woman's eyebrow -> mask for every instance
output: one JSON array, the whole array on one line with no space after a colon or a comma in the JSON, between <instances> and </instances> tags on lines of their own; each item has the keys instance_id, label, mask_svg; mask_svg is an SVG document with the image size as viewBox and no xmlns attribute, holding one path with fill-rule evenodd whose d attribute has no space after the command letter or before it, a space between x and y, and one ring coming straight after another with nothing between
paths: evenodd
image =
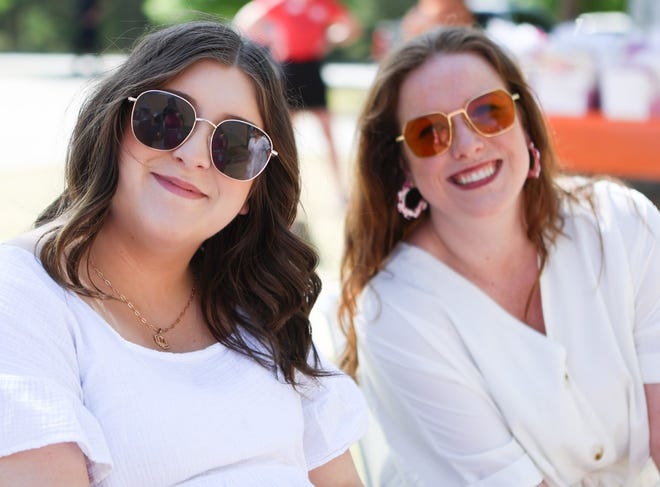
<instances>
[{"instance_id":1,"label":"woman's eyebrow","mask_svg":"<svg viewBox=\"0 0 660 487\"><path fill-rule=\"evenodd\" d=\"M232 119L234 119L246 122L256 126L254 122L239 115L230 113L225 113L224 116L223 120Z\"/></svg>"},{"instance_id":2,"label":"woman's eyebrow","mask_svg":"<svg viewBox=\"0 0 660 487\"><path fill-rule=\"evenodd\" d=\"M167 89L162 90L168 92L169 92L177 95L185 99L191 103L196 106L198 104L197 103L194 97L193 97L187 93L174 89L169 88Z\"/></svg>"},{"instance_id":3,"label":"woman's eyebrow","mask_svg":"<svg viewBox=\"0 0 660 487\"><path fill-rule=\"evenodd\" d=\"M189 102L194 106L197 112L199 108L199 104L196 99L187 93L174 89L168 89L164 91L170 92L179 96L183 98ZM234 119L243 121L249 123L253 125L258 126L255 122L239 115L234 113L223 112L220 117L222 121L229 119Z\"/></svg>"}]
</instances>

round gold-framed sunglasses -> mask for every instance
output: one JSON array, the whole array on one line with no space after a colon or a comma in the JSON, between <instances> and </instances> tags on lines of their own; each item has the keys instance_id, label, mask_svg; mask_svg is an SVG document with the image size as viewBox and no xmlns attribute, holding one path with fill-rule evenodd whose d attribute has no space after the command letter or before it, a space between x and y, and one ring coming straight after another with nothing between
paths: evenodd
<instances>
[{"instance_id":1,"label":"round gold-framed sunglasses","mask_svg":"<svg viewBox=\"0 0 660 487\"><path fill-rule=\"evenodd\" d=\"M248 181L257 177L266 167L272 156L278 155L269 136L260 128L244 120L228 119L216 124L206 119L198 117L194 106L182 96L163 90L148 90L135 97L129 97L128 101L133 103L131 115L131 126L133 134L140 143L152 149L162 151L172 151L184 144L190 136L198 122L205 122L214 127L209 142L210 157L215 168L229 178L242 181Z\"/></svg>"}]
</instances>

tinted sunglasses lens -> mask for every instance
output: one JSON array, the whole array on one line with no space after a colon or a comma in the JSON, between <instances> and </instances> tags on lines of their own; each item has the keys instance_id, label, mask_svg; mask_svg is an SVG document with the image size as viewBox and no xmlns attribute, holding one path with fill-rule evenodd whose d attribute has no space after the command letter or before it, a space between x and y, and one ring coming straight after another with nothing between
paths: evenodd
<instances>
[{"instance_id":1,"label":"tinted sunglasses lens","mask_svg":"<svg viewBox=\"0 0 660 487\"><path fill-rule=\"evenodd\" d=\"M195 113L193 107L184 99L172 94L156 91L147 91L139 96L135 102L132 114L132 122L133 132L138 141L151 148L159 150L171 150L182 144L191 132L195 122Z\"/></svg>"},{"instance_id":2,"label":"tinted sunglasses lens","mask_svg":"<svg viewBox=\"0 0 660 487\"><path fill-rule=\"evenodd\" d=\"M439 114L431 114L406 122L404 137L406 142L414 154L419 157L427 157L444 152L448 147L451 141L451 131L449 121L445 115Z\"/></svg>"},{"instance_id":3,"label":"tinted sunglasses lens","mask_svg":"<svg viewBox=\"0 0 660 487\"><path fill-rule=\"evenodd\" d=\"M219 171L231 178L239 180L249 180L259 175L265 168L270 158L272 151L272 144L265 132L250 124L236 120L228 120L220 123L214 132L211 143L211 157L214 164Z\"/></svg>"},{"instance_id":4,"label":"tinted sunglasses lens","mask_svg":"<svg viewBox=\"0 0 660 487\"><path fill-rule=\"evenodd\" d=\"M481 96L471 101L467 108L468 115L474 127L480 132L485 135L495 135L511 127L514 121L515 115L514 101L508 93L498 90Z\"/></svg>"}]
</instances>

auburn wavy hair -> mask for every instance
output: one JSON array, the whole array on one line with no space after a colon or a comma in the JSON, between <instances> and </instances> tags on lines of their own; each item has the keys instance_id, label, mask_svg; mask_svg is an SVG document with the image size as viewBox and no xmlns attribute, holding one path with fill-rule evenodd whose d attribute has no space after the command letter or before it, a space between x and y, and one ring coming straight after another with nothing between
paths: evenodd
<instances>
[{"instance_id":1,"label":"auburn wavy hair","mask_svg":"<svg viewBox=\"0 0 660 487\"><path fill-rule=\"evenodd\" d=\"M564 223L559 212L560 197L567 193L554 183L558 172L556 156L551 146L544 117L520 70L507 53L480 30L469 27L448 27L434 30L411 40L394 50L381 62L374 82L367 96L358 127L358 141L352 188L345 225L345 240L340 272L341 292L338 314L340 325L346 337L346 347L340 359L341 368L354 377L358 368L357 341L354 326L358 298L369 281L381 268L393 249L426 215L417 220L405 220L396 210L397 193L406 178L400 161L405 163L401 145L394 140L401 131L401 124L396 115L400 88L407 76L434 56L446 54L473 54L482 58L492 66L502 79L509 92L520 94L520 99L516 103L517 114L526 133L540 151L543 169L539 179L528 179L523 188L528 239L537 247L542 270L548 256L548 247L561 232Z\"/></svg>"},{"instance_id":2,"label":"auburn wavy hair","mask_svg":"<svg viewBox=\"0 0 660 487\"><path fill-rule=\"evenodd\" d=\"M103 224L117 186L119 149L132 106L127 100L147 90L160 88L198 60L209 59L238 68L252 81L264 126L278 152L266 169L254 182L249 197L250 214L237 216L229 225L203 243L189 263L196 277L204 317L213 336L227 347L251 357L266 367L280 369L288 383L295 384L295 370L313 376L323 375L311 337L309 313L322 287L315 270L318 263L318 254L290 230L296 216L301 188L298 156L280 69L264 49L246 39L222 22L205 19L171 26L148 33L138 42L125 62L97 85L80 110L67 152L64 192L37 218L36 227L60 218L53 230L43 236L39 256L46 270L61 285L84 295L97 295L98 290L85 288L81 279L81 269L90 269L86 257L93 241ZM238 329L243 329L258 340L260 346L250 343Z\"/></svg>"}]
</instances>

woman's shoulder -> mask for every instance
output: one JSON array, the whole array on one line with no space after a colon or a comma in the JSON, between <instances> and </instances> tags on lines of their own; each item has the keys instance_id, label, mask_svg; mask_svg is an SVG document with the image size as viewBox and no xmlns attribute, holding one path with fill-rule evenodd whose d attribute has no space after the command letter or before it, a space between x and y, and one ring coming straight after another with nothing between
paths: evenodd
<instances>
[{"instance_id":1,"label":"woman's shoulder","mask_svg":"<svg viewBox=\"0 0 660 487\"><path fill-rule=\"evenodd\" d=\"M420 247L402 241L397 244L384 262L381 268L368 282L362 292L358 301L359 306L363 311L370 308L376 302L385 301L391 304L395 303L408 302L406 296L433 296L439 276L443 275L447 267L440 261Z\"/></svg>"},{"instance_id":2,"label":"woman's shoulder","mask_svg":"<svg viewBox=\"0 0 660 487\"><path fill-rule=\"evenodd\" d=\"M2 243L0 246L21 249L36 256L41 249L44 240L47 234L62 224L62 221L56 220L32 229L16 236Z\"/></svg>"},{"instance_id":3,"label":"woman's shoulder","mask_svg":"<svg viewBox=\"0 0 660 487\"><path fill-rule=\"evenodd\" d=\"M35 252L34 248L27 242L19 242L14 240L0 244L0 267L3 271L0 274L0 282L20 282L23 278L30 279L41 273L41 271L45 272L38 257Z\"/></svg>"},{"instance_id":4,"label":"woman's shoulder","mask_svg":"<svg viewBox=\"0 0 660 487\"><path fill-rule=\"evenodd\" d=\"M39 228L16 237L0 244L0 289L0 294L11 294L20 297L23 302L37 299L44 300L47 295L61 297L67 292L51 278L43 266L39 257L39 251L46 229Z\"/></svg>"},{"instance_id":5,"label":"woman's shoulder","mask_svg":"<svg viewBox=\"0 0 660 487\"><path fill-rule=\"evenodd\" d=\"M384 267L372 278L359 297L356 325L362 340L375 343L394 343L404 347L454 342L457 338L451 317L454 304L444 291L454 286L462 286L460 278L441 261L417 246L402 242L394 249Z\"/></svg>"},{"instance_id":6,"label":"woman's shoulder","mask_svg":"<svg viewBox=\"0 0 660 487\"><path fill-rule=\"evenodd\" d=\"M632 248L644 241L651 243L660 239L660 214L657 207L642 193L615 180L601 178L597 179L573 178L567 181L570 186L562 186L566 192L563 198L561 214L564 219L564 234L571 238L577 238L581 235L587 238L596 238L601 242L606 242L611 238L625 243L628 248Z\"/></svg>"},{"instance_id":7,"label":"woman's shoulder","mask_svg":"<svg viewBox=\"0 0 660 487\"><path fill-rule=\"evenodd\" d=\"M610 178L591 178L580 176L558 178L558 186L564 191L563 204L563 212L577 214L588 213L599 218L606 218L614 214L622 216L628 214L635 217L646 216L650 213L658 212L656 206L643 194L635 189L628 186L623 182Z\"/></svg>"},{"instance_id":8,"label":"woman's shoulder","mask_svg":"<svg viewBox=\"0 0 660 487\"><path fill-rule=\"evenodd\" d=\"M39 240L43 234L39 229L34 229L32 230L14 237L3 244L6 245L23 249L29 252L35 253L38 249Z\"/></svg>"},{"instance_id":9,"label":"woman's shoulder","mask_svg":"<svg viewBox=\"0 0 660 487\"><path fill-rule=\"evenodd\" d=\"M421 293L425 295L429 293L434 294L433 290L437 287L437 281L440 276L450 279L452 278L446 265L441 261L419 246L401 241L393 249L378 272L371 278L363 293L366 298L370 295L367 291L377 291L378 294L395 295L405 294L408 290L415 293Z\"/></svg>"},{"instance_id":10,"label":"woman's shoulder","mask_svg":"<svg viewBox=\"0 0 660 487\"><path fill-rule=\"evenodd\" d=\"M6 242L0 245L0 328L0 352L8 356L14 353L27 355L49 349L61 351L65 350L73 356L74 352L73 338L78 331L78 322L71 318L71 302L69 292L54 281L43 267L34 251L28 247Z\"/></svg>"}]
</instances>

